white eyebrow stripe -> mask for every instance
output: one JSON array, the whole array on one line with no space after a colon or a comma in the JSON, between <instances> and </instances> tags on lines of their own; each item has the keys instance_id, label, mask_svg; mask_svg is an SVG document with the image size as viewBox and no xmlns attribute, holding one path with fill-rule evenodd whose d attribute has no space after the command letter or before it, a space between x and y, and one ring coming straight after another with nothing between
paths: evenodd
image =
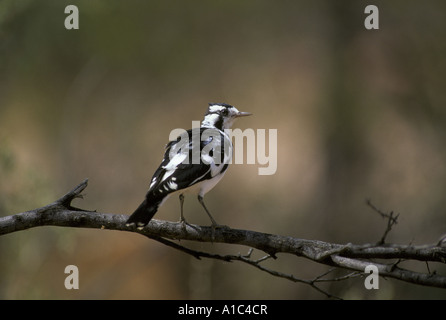
<instances>
[{"instance_id":1,"label":"white eyebrow stripe","mask_svg":"<svg viewBox=\"0 0 446 320\"><path fill-rule=\"evenodd\" d=\"M209 107L209 112L215 112L220 111L224 109L225 109L225 107L220 105L212 105L210 106Z\"/></svg>"}]
</instances>

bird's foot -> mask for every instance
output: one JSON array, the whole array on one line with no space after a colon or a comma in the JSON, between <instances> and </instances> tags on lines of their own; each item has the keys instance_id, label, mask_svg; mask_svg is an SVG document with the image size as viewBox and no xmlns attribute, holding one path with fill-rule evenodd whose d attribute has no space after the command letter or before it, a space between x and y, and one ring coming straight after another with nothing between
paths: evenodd
<instances>
[{"instance_id":1,"label":"bird's foot","mask_svg":"<svg viewBox=\"0 0 446 320\"><path fill-rule=\"evenodd\" d=\"M186 226L192 227L192 225L186 221L187 220L183 217L182 216L178 222L179 223L180 223L183 229L186 229Z\"/></svg>"},{"instance_id":2,"label":"bird's foot","mask_svg":"<svg viewBox=\"0 0 446 320\"><path fill-rule=\"evenodd\" d=\"M211 226L212 234L211 233L212 242L215 241L215 231L218 229L229 229L230 227L228 226L219 224L214 221L216 220L214 220Z\"/></svg>"},{"instance_id":3,"label":"bird's foot","mask_svg":"<svg viewBox=\"0 0 446 320\"><path fill-rule=\"evenodd\" d=\"M226 225L223 225L215 223L216 224L212 224L211 227L211 228L215 230L218 229L229 229L230 227Z\"/></svg>"}]
</instances>

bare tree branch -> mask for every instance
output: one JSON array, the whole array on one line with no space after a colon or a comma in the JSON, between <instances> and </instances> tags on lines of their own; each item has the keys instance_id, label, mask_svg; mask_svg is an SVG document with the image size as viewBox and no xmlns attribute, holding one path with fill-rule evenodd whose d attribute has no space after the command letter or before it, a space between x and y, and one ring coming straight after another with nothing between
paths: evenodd
<instances>
[{"instance_id":1,"label":"bare tree branch","mask_svg":"<svg viewBox=\"0 0 446 320\"><path fill-rule=\"evenodd\" d=\"M310 240L246 230L228 228L218 228L214 230L210 227L164 221L154 219L142 230L125 226L128 215L103 213L83 210L72 206L71 202L77 198L82 198L81 194L87 186L88 180L84 181L58 200L41 208L0 218L0 236L15 232L41 226L50 226L104 229L131 232L135 232L198 258L207 258L228 261L240 261L275 276L280 277L296 282L304 283L311 286L328 297L335 297L315 285L320 282L345 280L362 274L366 266L372 264L378 268L380 276L392 278L411 283L433 287L446 288L446 276L432 272L422 273L404 269L398 266L401 260L417 260L417 261L446 263L446 247L442 246L443 242L426 245L415 245L384 244L388 230L378 244L338 244L315 240ZM262 263L271 258L276 258L279 253L290 254L332 267L329 271L311 280L300 279L292 275L288 275L265 267ZM214 243L222 243L243 245L251 248L248 255L222 255L197 251L178 244L174 240L185 240ZM344 276L332 279L323 279L335 267L354 271ZM255 260L251 259L252 247L266 253L265 257ZM396 217L391 214L384 217L389 219L388 229L396 222ZM375 259L388 260L392 263L374 262Z\"/></svg>"}]
</instances>

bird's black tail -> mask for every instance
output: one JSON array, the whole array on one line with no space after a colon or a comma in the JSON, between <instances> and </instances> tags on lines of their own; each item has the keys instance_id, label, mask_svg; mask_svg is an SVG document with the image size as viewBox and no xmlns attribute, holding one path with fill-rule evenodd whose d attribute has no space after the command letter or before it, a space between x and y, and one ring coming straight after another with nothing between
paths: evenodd
<instances>
[{"instance_id":1,"label":"bird's black tail","mask_svg":"<svg viewBox=\"0 0 446 320\"><path fill-rule=\"evenodd\" d=\"M150 201L146 198L133 213L128 219L126 223L127 226L134 224L139 228L141 228L147 225L153 217L155 213L156 213L161 202L162 201Z\"/></svg>"}]
</instances>

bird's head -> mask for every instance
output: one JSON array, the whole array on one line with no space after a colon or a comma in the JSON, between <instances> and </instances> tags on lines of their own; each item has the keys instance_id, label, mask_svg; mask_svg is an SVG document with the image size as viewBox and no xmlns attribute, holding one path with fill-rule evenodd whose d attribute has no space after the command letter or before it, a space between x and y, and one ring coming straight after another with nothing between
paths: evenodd
<instances>
[{"instance_id":1,"label":"bird's head","mask_svg":"<svg viewBox=\"0 0 446 320\"><path fill-rule=\"evenodd\" d=\"M241 112L233 106L225 103L209 103L209 106L202 123L202 127L215 127L221 130L230 129L232 125L237 118L252 115L251 113L247 112Z\"/></svg>"}]
</instances>

